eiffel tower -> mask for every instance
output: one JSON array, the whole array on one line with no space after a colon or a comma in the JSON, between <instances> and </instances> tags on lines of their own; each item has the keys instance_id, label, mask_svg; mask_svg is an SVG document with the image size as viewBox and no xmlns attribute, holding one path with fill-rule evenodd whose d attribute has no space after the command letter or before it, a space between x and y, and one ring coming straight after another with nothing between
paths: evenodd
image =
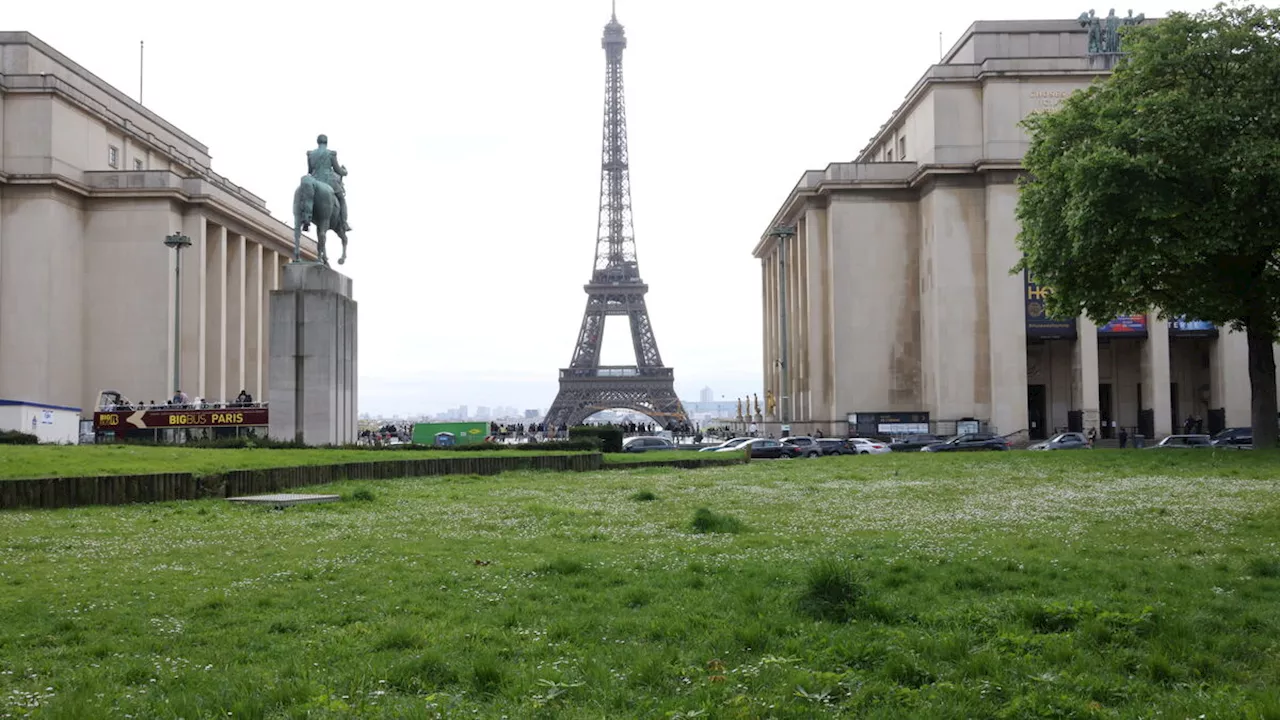
<instances>
[{"instance_id":1,"label":"eiffel tower","mask_svg":"<svg viewBox=\"0 0 1280 720\"><path fill-rule=\"evenodd\" d=\"M675 393L673 369L663 365L645 303L648 286L640 279L632 221L628 151L622 66L623 51L627 43L623 26L617 20L615 10L601 40L607 59L600 200L595 259L591 281L584 286L588 298L580 331L569 368L560 369L558 394L547 415L546 424L555 428L577 425L598 411L622 407L643 413L669 429L687 421L684 411ZM605 320L608 315L628 316L636 362L635 366L603 366L599 364Z\"/></svg>"}]
</instances>

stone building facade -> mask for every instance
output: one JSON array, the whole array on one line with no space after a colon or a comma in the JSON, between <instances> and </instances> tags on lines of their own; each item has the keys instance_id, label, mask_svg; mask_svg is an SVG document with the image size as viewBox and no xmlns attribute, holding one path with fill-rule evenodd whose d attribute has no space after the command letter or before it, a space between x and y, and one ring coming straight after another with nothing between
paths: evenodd
<instances>
[{"instance_id":1,"label":"stone building facade","mask_svg":"<svg viewBox=\"0 0 1280 720\"><path fill-rule=\"evenodd\" d=\"M1029 139L1019 124L1028 114L1051 111L1067 96L1109 72L1113 57L1088 54L1087 34L1076 21L975 22L938 64L931 66L855 160L804 173L753 249L762 267L764 378L768 409L765 431L810 432L876 434L926 429L947 433L977 424L1003 434L1039 438L1058 430L1097 428L1104 438L1126 428L1150 437L1171 434L1187 416L1201 417L1204 429L1249 425L1250 402L1245 335L1192 322L1170 323L1150 315L1120 319L1099 329L1086 318L1052 323L1041 316L1035 279L1009 273L1017 261L1016 183Z\"/></svg>"},{"instance_id":2,"label":"stone building facade","mask_svg":"<svg viewBox=\"0 0 1280 720\"><path fill-rule=\"evenodd\" d=\"M208 148L27 32L0 32L0 400L79 409L90 417L100 389L116 389L136 401L163 401L173 395L175 293L181 293L180 384L188 396L230 401L244 388L258 399L266 399L270 291L278 288L283 267L292 257L292 229L269 214L263 199L212 171ZM162 242L175 231L189 236L192 244L182 252L180 288L175 280L175 253ZM315 257L314 242L303 241L307 260Z\"/></svg>"}]
</instances>

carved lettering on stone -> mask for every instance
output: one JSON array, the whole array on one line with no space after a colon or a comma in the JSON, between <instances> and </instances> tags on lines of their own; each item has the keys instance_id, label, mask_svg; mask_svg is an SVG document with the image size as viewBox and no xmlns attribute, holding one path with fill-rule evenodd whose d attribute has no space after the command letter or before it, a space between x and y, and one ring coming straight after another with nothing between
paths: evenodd
<instances>
[{"instance_id":1,"label":"carved lettering on stone","mask_svg":"<svg viewBox=\"0 0 1280 720\"><path fill-rule=\"evenodd\" d=\"M1054 111L1061 105L1063 101L1075 92L1075 90L1036 90L1029 93L1029 105L1031 109L1027 112L1026 116Z\"/></svg>"}]
</instances>

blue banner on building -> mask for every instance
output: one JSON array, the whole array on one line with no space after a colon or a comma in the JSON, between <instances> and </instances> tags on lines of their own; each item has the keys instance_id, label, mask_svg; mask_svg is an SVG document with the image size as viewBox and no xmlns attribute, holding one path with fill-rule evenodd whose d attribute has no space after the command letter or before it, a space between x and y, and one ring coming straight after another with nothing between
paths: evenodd
<instances>
[{"instance_id":1,"label":"blue banner on building","mask_svg":"<svg viewBox=\"0 0 1280 720\"><path fill-rule=\"evenodd\" d=\"M1169 332L1171 336L1184 337L1217 337L1219 330L1213 323L1207 321L1186 319L1186 316L1181 316L1169 320Z\"/></svg>"},{"instance_id":2,"label":"blue banner on building","mask_svg":"<svg viewBox=\"0 0 1280 720\"><path fill-rule=\"evenodd\" d=\"M1114 337L1146 338L1148 333L1146 314L1121 315L1097 329L1099 336Z\"/></svg>"},{"instance_id":3,"label":"blue banner on building","mask_svg":"<svg viewBox=\"0 0 1280 720\"><path fill-rule=\"evenodd\" d=\"M1048 291L1033 280L1028 271L1024 271L1024 295L1026 332L1027 338L1048 339L1075 339L1077 335L1077 324L1075 319L1064 320L1047 317L1044 304Z\"/></svg>"}]
</instances>

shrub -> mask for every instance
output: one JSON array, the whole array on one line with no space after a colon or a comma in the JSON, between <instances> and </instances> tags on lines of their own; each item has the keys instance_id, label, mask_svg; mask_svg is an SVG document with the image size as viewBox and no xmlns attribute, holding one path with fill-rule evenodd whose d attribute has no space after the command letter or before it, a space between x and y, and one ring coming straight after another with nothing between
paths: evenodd
<instances>
[{"instance_id":1,"label":"shrub","mask_svg":"<svg viewBox=\"0 0 1280 720\"><path fill-rule=\"evenodd\" d=\"M601 446L598 438L591 437L567 441L552 441L509 444L489 442L466 445L439 446L420 444L404 444L385 446L348 446L347 449L366 450L371 452L446 451L466 452L510 450L553 452L599 451Z\"/></svg>"},{"instance_id":2,"label":"shrub","mask_svg":"<svg viewBox=\"0 0 1280 720\"><path fill-rule=\"evenodd\" d=\"M360 488L351 493L350 499L355 501L368 502L375 500L375 494L369 488Z\"/></svg>"},{"instance_id":3,"label":"shrub","mask_svg":"<svg viewBox=\"0 0 1280 720\"><path fill-rule=\"evenodd\" d=\"M855 569L844 563L828 559L819 562L809 568L797 605L801 612L815 619L837 622L846 622L853 618L859 604L866 597L866 591Z\"/></svg>"},{"instance_id":4,"label":"shrub","mask_svg":"<svg viewBox=\"0 0 1280 720\"><path fill-rule=\"evenodd\" d=\"M603 426L582 426L570 428L569 433L570 440L597 438L601 445L603 452L610 453L622 452L623 434L622 429L609 425Z\"/></svg>"},{"instance_id":5,"label":"shrub","mask_svg":"<svg viewBox=\"0 0 1280 720\"><path fill-rule=\"evenodd\" d=\"M1247 564L1247 569L1250 574L1257 577L1270 578L1280 577L1280 559L1273 557L1254 557L1249 560Z\"/></svg>"},{"instance_id":6,"label":"shrub","mask_svg":"<svg viewBox=\"0 0 1280 720\"><path fill-rule=\"evenodd\" d=\"M273 439L266 436L255 436L243 435L208 439L192 439L182 443L182 447L201 449L252 449L256 448L271 449L305 449L311 447L293 440L286 441ZM172 447L174 443L160 442L150 438L126 438L121 440L113 441L110 445L149 446L159 446Z\"/></svg>"},{"instance_id":7,"label":"shrub","mask_svg":"<svg viewBox=\"0 0 1280 720\"><path fill-rule=\"evenodd\" d=\"M0 430L0 444L26 445L27 444L38 444L38 437L35 435L15 430Z\"/></svg>"},{"instance_id":8,"label":"shrub","mask_svg":"<svg viewBox=\"0 0 1280 720\"><path fill-rule=\"evenodd\" d=\"M587 452L600 450L599 438L586 438L574 441L556 441L509 444L487 442L470 445L438 446L405 443L396 445L377 446L356 444L341 446L326 445L320 446L310 446L294 441L275 440L268 437L241 436L200 440L191 440L183 444L184 447L203 449L305 449L320 450L329 449L362 450L372 452L422 451L457 451L464 452L510 450L553 452ZM148 439L126 439L113 445L172 446L172 444Z\"/></svg>"},{"instance_id":9,"label":"shrub","mask_svg":"<svg viewBox=\"0 0 1280 720\"><path fill-rule=\"evenodd\" d=\"M647 502L654 501L658 498L653 492L646 490L642 491L638 491L630 496L631 500L639 502Z\"/></svg>"},{"instance_id":10,"label":"shrub","mask_svg":"<svg viewBox=\"0 0 1280 720\"><path fill-rule=\"evenodd\" d=\"M734 516L716 513L707 508L700 508L695 513L691 526L694 532L703 533L737 533L741 531L743 526L740 520Z\"/></svg>"}]
</instances>

